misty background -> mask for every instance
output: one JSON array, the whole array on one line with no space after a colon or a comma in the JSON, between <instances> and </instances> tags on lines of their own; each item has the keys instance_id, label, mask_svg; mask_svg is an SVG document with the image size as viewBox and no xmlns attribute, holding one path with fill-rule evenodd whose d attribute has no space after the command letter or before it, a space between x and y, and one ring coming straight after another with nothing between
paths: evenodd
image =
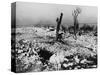
<instances>
[{"instance_id":1,"label":"misty background","mask_svg":"<svg viewBox=\"0 0 100 75\"><path fill-rule=\"evenodd\" d=\"M41 24L49 24L56 25L56 21L57 17L61 17L60 16L61 11L63 13L62 24L66 25L67 24L73 24L73 20L72 11L73 10L78 7L81 8L82 12L79 14L78 19L78 20L80 24L84 23L93 24L97 24L97 15L98 17L97 13L98 15L97 7L93 6L82 6L70 5L54 4L37 3L23 2L16 2L16 25L25 25L23 26L27 25L25 26L29 25L28 26L32 25Z\"/></svg>"}]
</instances>

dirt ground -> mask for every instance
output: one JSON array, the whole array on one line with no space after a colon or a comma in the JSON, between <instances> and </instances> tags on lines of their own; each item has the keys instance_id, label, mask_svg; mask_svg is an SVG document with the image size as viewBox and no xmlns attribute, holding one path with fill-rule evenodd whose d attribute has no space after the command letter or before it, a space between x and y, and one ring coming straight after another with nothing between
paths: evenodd
<instances>
[{"instance_id":1,"label":"dirt ground","mask_svg":"<svg viewBox=\"0 0 100 75\"><path fill-rule=\"evenodd\" d=\"M35 27L28 27L26 28L17 28L16 31L16 50L14 51L13 47L12 50L12 59L15 58L16 58L16 72L29 72L46 71L63 70L81 69L94 68L98 67L97 66L97 36L94 35L93 32L89 32L88 34L83 34L79 36L77 33L77 40L74 39L74 35L67 32L64 35L63 33L63 38L60 42L55 40L56 31L50 31L47 29ZM14 57L13 53L16 52L16 57Z\"/></svg>"}]
</instances>

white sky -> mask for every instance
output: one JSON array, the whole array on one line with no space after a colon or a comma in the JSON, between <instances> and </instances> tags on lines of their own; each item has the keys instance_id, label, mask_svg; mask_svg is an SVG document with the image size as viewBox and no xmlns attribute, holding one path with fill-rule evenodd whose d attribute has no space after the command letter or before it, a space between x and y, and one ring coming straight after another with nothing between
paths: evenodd
<instances>
[{"instance_id":1,"label":"white sky","mask_svg":"<svg viewBox=\"0 0 100 75\"><path fill-rule=\"evenodd\" d=\"M73 23L72 10L76 8L76 7L80 7L82 10L81 14L78 16L79 22L80 23L97 23L97 14L98 10L97 12L97 7L91 6L79 6L69 5L53 4L34 3L22 2L17 2L16 7L16 21L17 25L31 25L39 23L47 23L56 24L56 18L59 17L61 12L63 12L64 15L63 16L62 24L66 24Z\"/></svg>"}]
</instances>

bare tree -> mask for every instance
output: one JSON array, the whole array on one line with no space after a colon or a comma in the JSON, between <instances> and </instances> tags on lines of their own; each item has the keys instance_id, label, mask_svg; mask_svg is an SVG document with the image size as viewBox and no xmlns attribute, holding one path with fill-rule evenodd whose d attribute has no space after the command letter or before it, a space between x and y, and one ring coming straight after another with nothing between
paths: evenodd
<instances>
[{"instance_id":1,"label":"bare tree","mask_svg":"<svg viewBox=\"0 0 100 75\"><path fill-rule=\"evenodd\" d=\"M56 22L57 22L56 35L56 41L58 41L59 37L59 32L62 19L63 15L63 14L62 12L59 19L57 16Z\"/></svg>"},{"instance_id":2,"label":"bare tree","mask_svg":"<svg viewBox=\"0 0 100 75\"><path fill-rule=\"evenodd\" d=\"M81 9L77 7L77 8L72 11L72 15L74 19L74 31L75 39L77 39L76 33L77 33L79 29L79 25L78 20L77 18L80 13L81 13Z\"/></svg>"}]
</instances>

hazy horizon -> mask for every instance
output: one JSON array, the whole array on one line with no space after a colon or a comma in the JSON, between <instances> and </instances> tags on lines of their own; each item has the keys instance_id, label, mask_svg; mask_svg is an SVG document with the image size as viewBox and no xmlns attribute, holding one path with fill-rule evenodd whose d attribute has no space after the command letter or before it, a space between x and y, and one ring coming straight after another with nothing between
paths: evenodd
<instances>
[{"instance_id":1,"label":"hazy horizon","mask_svg":"<svg viewBox=\"0 0 100 75\"><path fill-rule=\"evenodd\" d=\"M82 12L80 13L78 17L79 23L86 23L93 24L97 23L97 16L98 12L97 7L93 6L83 6L69 5L65 4L67 5L57 4L52 4L38 3L22 2L16 2L16 25L27 25L42 24L51 24L55 25L56 23L56 18L59 17L60 17L60 13L62 12L63 13L62 24L73 24L73 20L72 11L73 10L77 7L81 8Z\"/></svg>"}]
</instances>

